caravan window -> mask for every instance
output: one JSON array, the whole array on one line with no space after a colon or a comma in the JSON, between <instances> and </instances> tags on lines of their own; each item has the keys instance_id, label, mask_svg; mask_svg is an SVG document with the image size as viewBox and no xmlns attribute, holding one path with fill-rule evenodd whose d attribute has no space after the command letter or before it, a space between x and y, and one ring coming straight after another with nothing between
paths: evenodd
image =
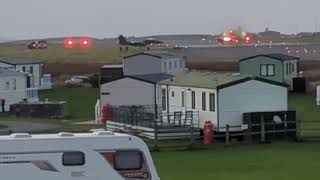
<instances>
[{"instance_id":1,"label":"caravan window","mask_svg":"<svg viewBox=\"0 0 320 180\"><path fill-rule=\"evenodd\" d=\"M191 103L192 109L196 109L196 103L195 100L196 102L195 91L192 91L191 94Z\"/></svg>"},{"instance_id":2,"label":"caravan window","mask_svg":"<svg viewBox=\"0 0 320 180\"><path fill-rule=\"evenodd\" d=\"M85 164L85 154L81 152L67 152L63 153L62 161L64 166L81 166Z\"/></svg>"},{"instance_id":3,"label":"caravan window","mask_svg":"<svg viewBox=\"0 0 320 180\"><path fill-rule=\"evenodd\" d=\"M138 151L117 151L114 158L115 158L114 165L115 169L118 170L137 170L142 168L142 164L143 160L142 153Z\"/></svg>"}]
</instances>

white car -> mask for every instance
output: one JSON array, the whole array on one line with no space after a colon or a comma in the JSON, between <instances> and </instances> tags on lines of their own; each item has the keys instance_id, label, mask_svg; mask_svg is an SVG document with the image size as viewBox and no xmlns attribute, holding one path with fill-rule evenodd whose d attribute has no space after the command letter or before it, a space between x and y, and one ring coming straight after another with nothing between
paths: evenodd
<instances>
[{"instance_id":1,"label":"white car","mask_svg":"<svg viewBox=\"0 0 320 180\"><path fill-rule=\"evenodd\" d=\"M79 85L81 84L89 81L89 77L87 76L72 76L70 79L65 81L65 84Z\"/></svg>"}]
</instances>

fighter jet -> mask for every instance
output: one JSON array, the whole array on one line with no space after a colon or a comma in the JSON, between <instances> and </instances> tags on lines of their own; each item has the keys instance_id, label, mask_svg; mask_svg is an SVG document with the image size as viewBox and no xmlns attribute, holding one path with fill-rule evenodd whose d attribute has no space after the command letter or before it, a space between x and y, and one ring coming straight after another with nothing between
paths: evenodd
<instances>
[{"instance_id":1,"label":"fighter jet","mask_svg":"<svg viewBox=\"0 0 320 180\"><path fill-rule=\"evenodd\" d=\"M118 38L119 42L120 45L129 46L142 47L150 45L159 44L163 44L163 42L161 41L156 40L152 38L149 38L141 42L135 42L129 41L131 42L127 41L127 39L122 35L121 34Z\"/></svg>"}]
</instances>

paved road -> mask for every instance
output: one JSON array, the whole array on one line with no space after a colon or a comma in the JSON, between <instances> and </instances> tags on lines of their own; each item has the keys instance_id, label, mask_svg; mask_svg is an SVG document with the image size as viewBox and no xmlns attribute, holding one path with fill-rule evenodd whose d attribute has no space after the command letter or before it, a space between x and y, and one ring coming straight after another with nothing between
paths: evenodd
<instances>
[{"instance_id":1,"label":"paved road","mask_svg":"<svg viewBox=\"0 0 320 180\"><path fill-rule=\"evenodd\" d=\"M237 60L259 54L276 53L284 53L289 55L301 57L301 59L311 60L315 59L320 61L320 44L307 44L303 45L285 45L263 46L251 46L219 47L197 48L187 48L177 49L173 51L187 56L189 61L196 61L219 60Z\"/></svg>"},{"instance_id":2,"label":"paved road","mask_svg":"<svg viewBox=\"0 0 320 180\"><path fill-rule=\"evenodd\" d=\"M9 128L1 129L0 128L0 133L6 133L10 131L14 132L15 133L31 133L42 132L48 130L56 129L60 127L59 125L55 125L42 123L22 122L23 121L0 121L0 124L3 125L7 126Z\"/></svg>"}]
</instances>

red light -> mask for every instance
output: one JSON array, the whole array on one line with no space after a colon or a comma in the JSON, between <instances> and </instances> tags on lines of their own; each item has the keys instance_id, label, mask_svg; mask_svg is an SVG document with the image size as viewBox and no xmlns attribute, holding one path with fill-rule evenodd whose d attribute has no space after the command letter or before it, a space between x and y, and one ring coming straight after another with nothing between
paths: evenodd
<instances>
[{"instance_id":1,"label":"red light","mask_svg":"<svg viewBox=\"0 0 320 180\"><path fill-rule=\"evenodd\" d=\"M81 47L86 48L90 47L92 44L92 42L90 38L87 38L85 37L80 39L80 43Z\"/></svg>"},{"instance_id":2,"label":"red light","mask_svg":"<svg viewBox=\"0 0 320 180\"><path fill-rule=\"evenodd\" d=\"M68 38L64 40L65 47L68 48L72 48L74 45L74 43L72 39L70 38Z\"/></svg>"}]
</instances>

